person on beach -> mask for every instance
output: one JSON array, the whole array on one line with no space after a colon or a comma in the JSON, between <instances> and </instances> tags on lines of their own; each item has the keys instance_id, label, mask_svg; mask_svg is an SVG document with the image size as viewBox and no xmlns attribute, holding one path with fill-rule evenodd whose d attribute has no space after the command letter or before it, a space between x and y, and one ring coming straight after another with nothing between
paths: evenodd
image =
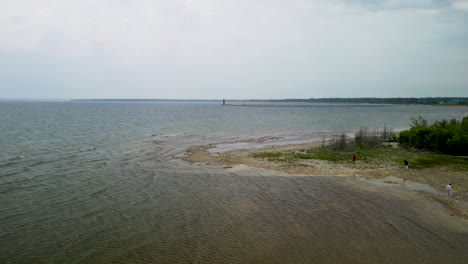
<instances>
[{"instance_id":1,"label":"person on beach","mask_svg":"<svg viewBox=\"0 0 468 264\"><path fill-rule=\"evenodd\" d=\"M450 182L446 187L447 196L450 197L451 197L451 194L452 186Z\"/></svg>"},{"instance_id":2,"label":"person on beach","mask_svg":"<svg viewBox=\"0 0 468 264\"><path fill-rule=\"evenodd\" d=\"M357 158L356 154L353 154L352 159L353 163L355 163L357 159Z\"/></svg>"},{"instance_id":3,"label":"person on beach","mask_svg":"<svg viewBox=\"0 0 468 264\"><path fill-rule=\"evenodd\" d=\"M404 169L407 170L408 170L409 166L409 164L407 160L404 160Z\"/></svg>"}]
</instances>

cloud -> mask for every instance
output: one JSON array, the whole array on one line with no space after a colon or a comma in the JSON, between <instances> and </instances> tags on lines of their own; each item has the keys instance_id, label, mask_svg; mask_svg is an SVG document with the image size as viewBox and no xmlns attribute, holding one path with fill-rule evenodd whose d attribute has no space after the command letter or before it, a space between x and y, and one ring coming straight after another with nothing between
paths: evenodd
<instances>
[{"instance_id":1,"label":"cloud","mask_svg":"<svg viewBox=\"0 0 468 264\"><path fill-rule=\"evenodd\" d=\"M468 11L468 1L466 0L459 0L457 1L456 1L452 3L452 7L458 10L467 11Z\"/></svg>"},{"instance_id":2,"label":"cloud","mask_svg":"<svg viewBox=\"0 0 468 264\"><path fill-rule=\"evenodd\" d=\"M246 98L342 96L399 95L399 90L414 89L414 93L435 94L444 81L458 87L468 83L459 69L466 69L467 18L455 11L458 2L440 1L305 1L301 0L279 1L241 0L237 1L185 0L163 1L142 0L96 1L18 0L2 2L0 10L0 55L8 54L10 64L27 66L27 71L20 66L10 67L9 85L14 86L18 79L31 77L31 83L60 85L63 95L77 97L92 97L113 94L117 97L200 97L229 95ZM4 59L0 67L8 68ZM50 94L61 92L49 90Z\"/></svg>"},{"instance_id":3,"label":"cloud","mask_svg":"<svg viewBox=\"0 0 468 264\"><path fill-rule=\"evenodd\" d=\"M373 11L380 11L403 10L415 10L419 9L426 10L430 9L432 10L436 9L445 8L449 6L453 0L414 0L410 1L406 0L338 0L341 2L352 5L359 5Z\"/></svg>"}]
</instances>

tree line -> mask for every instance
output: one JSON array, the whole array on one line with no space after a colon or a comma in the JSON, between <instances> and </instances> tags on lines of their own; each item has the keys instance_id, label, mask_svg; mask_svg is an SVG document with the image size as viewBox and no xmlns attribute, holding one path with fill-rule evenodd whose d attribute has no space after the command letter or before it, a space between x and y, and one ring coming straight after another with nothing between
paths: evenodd
<instances>
[{"instance_id":1,"label":"tree line","mask_svg":"<svg viewBox=\"0 0 468 264\"><path fill-rule=\"evenodd\" d=\"M380 98L366 97L364 98L321 98L299 99L289 99L267 100L246 100L244 101L257 102L296 102L327 103L355 103L378 104L409 104L432 105L468 105L468 97L409 97L405 98L401 97L393 98Z\"/></svg>"},{"instance_id":2,"label":"tree line","mask_svg":"<svg viewBox=\"0 0 468 264\"><path fill-rule=\"evenodd\" d=\"M400 145L407 147L412 147L425 150L447 154L468 156L468 115L460 121L454 119L448 120L436 121L432 124L428 124L427 120L421 117L412 119L411 123L411 127L409 130L401 131L398 138Z\"/></svg>"}]
</instances>

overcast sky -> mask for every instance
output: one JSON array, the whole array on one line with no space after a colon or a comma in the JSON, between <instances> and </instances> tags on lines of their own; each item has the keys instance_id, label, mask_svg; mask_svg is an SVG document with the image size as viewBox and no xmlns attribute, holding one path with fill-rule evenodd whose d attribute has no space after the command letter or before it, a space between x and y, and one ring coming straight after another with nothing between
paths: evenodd
<instances>
[{"instance_id":1,"label":"overcast sky","mask_svg":"<svg viewBox=\"0 0 468 264\"><path fill-rule=\"evenodd\" d=\"M468 1L432 0L315 0L101 0L0 0L0 98L153 98L176 99L211 99L357 97L403 97L468 96Z\"/></svg>"}]
</instances>

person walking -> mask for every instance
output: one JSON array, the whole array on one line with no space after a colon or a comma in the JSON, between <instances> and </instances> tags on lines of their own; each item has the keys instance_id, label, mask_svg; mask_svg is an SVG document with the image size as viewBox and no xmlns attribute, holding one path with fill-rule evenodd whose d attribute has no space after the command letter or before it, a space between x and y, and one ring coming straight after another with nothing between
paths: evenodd
<instances>
[{"instance_id":1,"label":"person walking","mask_svg":"<svg viewBox=\"0 0 468 264\"><path fill-rule=\"evenodd\" d=\"M452 186L450 182L446 187L446 189L447 197L451 197Z\"/></svg>"},{"instance_id":2,"label":"person walking","mask_svg":"<svg viewBox=\"0 0 468 264\"><path fill-rule=\"evenodd\" d=\"M404 169L407 170L408 170L409 166L409 164L407 160L404 160Z\"/></svg>"},{"instance_id":3,"label":"person walking","mask_svg":"<svg viewBox=\"0 0 468 264\"><path fill-rule=\"evenodd\" d=\"M353 163L355 163L357 159L357 158L356 154L353 154L352 159Z\"/></svg>"}]
</instances>

